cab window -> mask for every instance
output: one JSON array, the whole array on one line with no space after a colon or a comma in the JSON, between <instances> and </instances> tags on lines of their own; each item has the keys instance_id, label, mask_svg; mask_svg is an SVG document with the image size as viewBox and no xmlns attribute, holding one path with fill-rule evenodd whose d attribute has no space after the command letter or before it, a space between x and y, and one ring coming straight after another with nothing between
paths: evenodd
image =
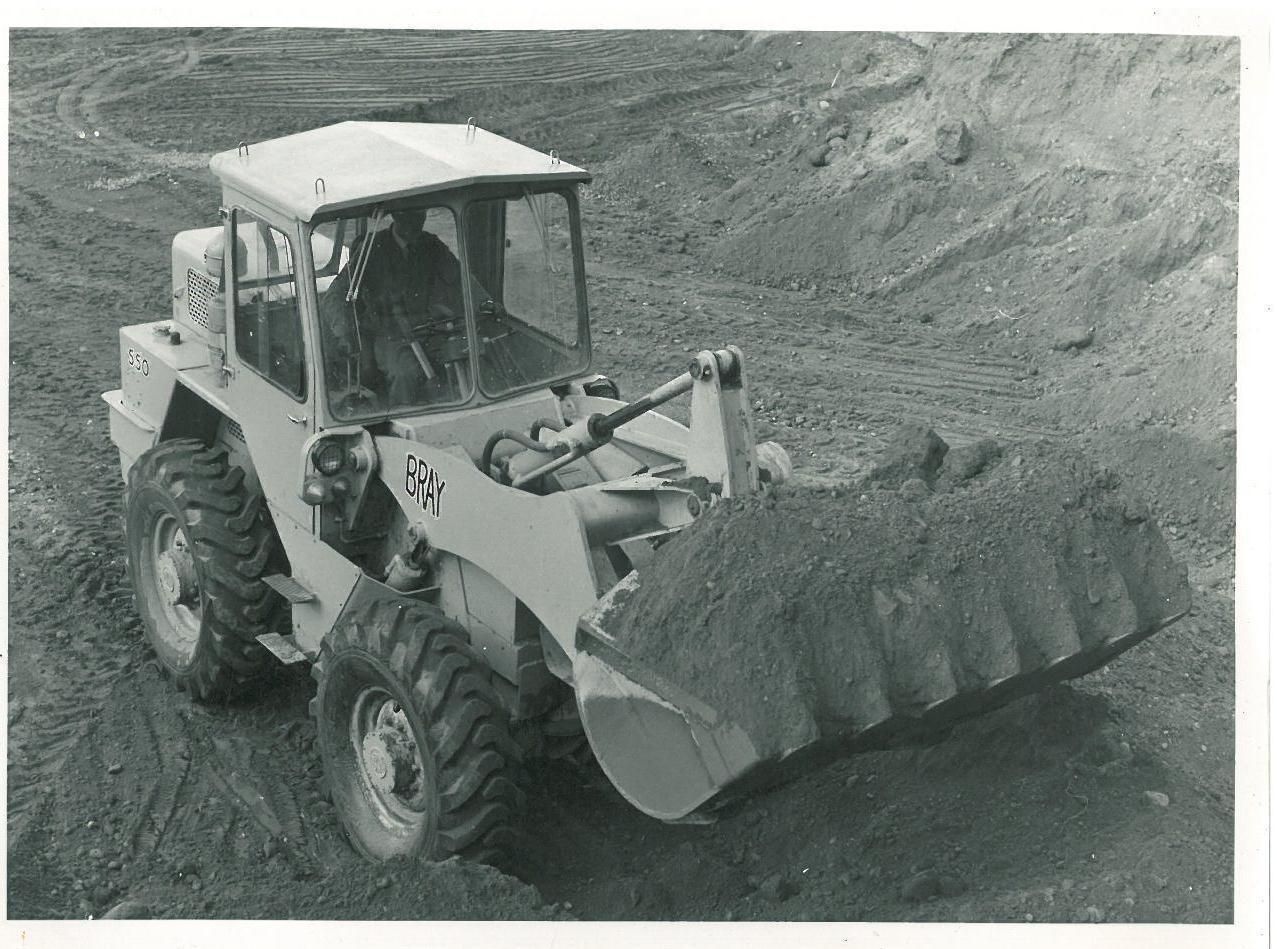
<instances>
[{"instance_id":1,"label":"cab window","mask_svg":"<svg viewBox=\"0 0 1277 949\"><path fill-rule=\"evenodd\" d=\"M377 206L349 210L340 217L317 224L309 237L315 268L317 309L326 393L333 416L343 421L380 415L425 411L462 404L473 394L473 379L462 267L460 263L457 224L452 210L446 206L414 203L388 208Z\"/></svg>"},{"instance_id":2,"label":"cab window","mask_svg":"<svg viewBox=\"0 0 1277 949\"><path fill-rule=\"evenodd\" d=\"M563 193L524 193L469 203L466 214L467 238L477 289L480 381L485 391L493 395L561 379L584 370L590 362L581 298L580 276L575 268L571 206Z\"/></svg>"},{"instance_id":3,"label":"cab window","mask_svg":"<svg viewBox=\"0 0 1277 949\"><path fill-rule=\"evenodd\" d=\"M307 392L304 347L291 244L286 235L248 212L236 209L233 217L234 261L234 329L236 354L247 366L296 399L302 400Z\"/></svg>"}]
</instances>

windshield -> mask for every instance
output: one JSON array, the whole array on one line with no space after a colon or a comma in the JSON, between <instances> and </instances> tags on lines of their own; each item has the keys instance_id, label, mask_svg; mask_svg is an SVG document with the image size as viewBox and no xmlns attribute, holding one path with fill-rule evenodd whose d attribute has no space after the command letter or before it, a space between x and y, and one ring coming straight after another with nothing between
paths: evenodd
<instances>
[{"instance_id":1,"label":"windshield","mask_svg":"<svg viewBox=\"0 0 1277 949\"><path fill-rule=\"evenodd\" d=\"M585 339L583 307L579 305L570 205L565 195L554 192L535 194L527 191L523 195L471 202L466 209L466 231L472 270L490 294L490 304L479 307L479 368L481 389L493 395L560 378L588 369L589 355Z\"/></svg>"},{"instance_id":2,"label":"windshield","mask_svg":"<svg viewBox=\"0 0 1277 949\"><path fill-rule=\"evenodd\" d=\"M316 272L318 308L329 404L338 419L457 404L469 399L473 386L455 218L450 208L421 206L385 212L378 207L321 224L312 233L311 243Z\"/></svg>"},{"instance_id":3,"label":"windshield","mask_svg":"<svg viewBox=\"0 0 1277 949\"><path fill-rule=\"evenodd\" d=\"M563 378L588 367L583 310L579 303L569 203L562 193L525 194L470 202L465 211L466 267L462 262L457 220L449 206L425 205L365 208L316 226L311 235L326 386L330 408L339 421L453 406L473 397L477 364L480 388L491 396ZM473 319L467 320L467 305L474 308Z\"/></svg>"}]
</instances>

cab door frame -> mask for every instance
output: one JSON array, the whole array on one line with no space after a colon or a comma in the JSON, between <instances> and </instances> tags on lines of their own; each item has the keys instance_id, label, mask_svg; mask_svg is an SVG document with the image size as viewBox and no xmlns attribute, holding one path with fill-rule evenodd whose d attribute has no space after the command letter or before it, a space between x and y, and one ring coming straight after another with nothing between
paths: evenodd
<instances>
[{"instance_id":1,"label":"cab door frame","mask_svg":"<svg viewBox=\"0 0 1277 949\"><path fill-rule=\"evenodd\" d=\"M316 509L301 499L303 446L317 428L319 374L317 370L318 341L310 318L314 304L309 278L309 255L303 252L301 229L294 219L281 219L255 203L228 196L224 210L226 239L227 335L226 354L227 372L226 401L237 416L258 481L277 526L283 517L312 535L316 529ZM303 395L297 396L259 370L241 354L237 316L240 268L237 239L244 215L249 215L250 227L263 224L285 238L291 271L302 364ZM282 271L285 262L281 259L277 263Z\"/></svg>"}]
</instances>

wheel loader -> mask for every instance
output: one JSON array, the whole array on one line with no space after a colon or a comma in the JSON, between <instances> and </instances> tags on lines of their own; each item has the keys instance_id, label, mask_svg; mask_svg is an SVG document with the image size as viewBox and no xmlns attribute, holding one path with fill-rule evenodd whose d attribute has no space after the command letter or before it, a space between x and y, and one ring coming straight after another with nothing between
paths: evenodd
<instances>
[{"instance_id":1,"label":"wheel loader","mask_svg":"<svg viewBox=\"0 0 1277 949\"><path fill-rule=\"evenodd\" d=\"M783 447L754 441L744 354L732 345L700 350L678 376L631 402L592 363L578 191L591 175L566 162L467 124L347 122L220 152L209 163L223 190L218 225L179 233L172 243L172 312L166 318L120 329L121 387L104 395L125 481L128 569L145 633L163 668L198 700L219 700L249 691L270 663L310 662L317 685L311 708L331 799L354 847L374 860L403 855L497 859L509 850L522 799L520 760L585 745L626 800L658 820L694 819L767 773L822 759L819 748L771 744L685 688L631 660L607 629L608 611L637 586L659 547L720 505L776 488L793 474ZM691 399L687 426L657 410L682 395ZM1169 609L1136 630L1141 636L1174 617ZM1055 679L1095 665L1074 662Z\"/></svg>"}]
</instances>

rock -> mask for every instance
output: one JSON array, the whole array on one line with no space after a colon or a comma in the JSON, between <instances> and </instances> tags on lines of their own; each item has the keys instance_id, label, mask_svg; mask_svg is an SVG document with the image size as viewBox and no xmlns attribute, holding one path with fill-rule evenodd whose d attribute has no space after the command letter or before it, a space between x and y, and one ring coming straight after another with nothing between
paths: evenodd
<instances>
[{"instance_id":1,"label":"rock","mask_svg":"<svg viewBox=\"0 0 1277 949\"><path fill-rule=\"evenodd\" d=\"M1002 449L997 441L988 437L970 445L954 449L946 454L941 475L955 483L967 481L981 473L1001 457Z\"/></svg>"},{"instance_id":2,"label":"rock","mask_svg":"<svg viewBox=\"0 0 1277 949\"><path fill-rule=\"evenodd\" d=\"M1079 922L1084 922L1099 923L1104 921L1105 915L1102 909L1094 905L1090 905L1078 911L1077 917Z\"/></svg>"},{"instance_id":3,"label":"rock","mask_svg":"<svg viewBox=\"0 0 1277 949\"><path fill-rule=\"evenodd\" d=\"M777 72L781 72L786 71L792 68L792 64L788 61L784 59L776 60L774 67Z\"/></svg>"},{"instance_id":4,"label":"rock","mask_svg":"<svg viewBox=\"0 0 1277 949\"><path fill-rule=\"evenodd\" d=\"M933 482L948 450L948 444L930 428L919 425L905 425L895 432L881 461L870 471L869 480L899 486L911 478L920 478L929 484Z\"/></svg>"},{"instance_id":5,"label":"rock","mask_svg":"<svg viewBox=\"0 0 1277 949\"><path fill-rule=\"evenodd\" d=\"M139 901L127 899L116 904L103 914L102 919L148 919L153 917L153 910L146 904Z\"/></svg>"},{"instance_id":6,"label":"rock","mask_svg":"<svg viewBox=\"0 0 1277 949\"><path fill-rule=\"evenodd\" d=\"M798 892L798 884L784 873L776 872L767 877L759 884L758 891L764 898L774 902L784 902Z\"/></svg>"},{"instance_id":7,"label":"rock","mask_svg":"<svg viewBox=\"0 0 1277 949\"><path fill-rule=\"evenodd\" d=\"M869 58L862 54L854 54L842 61L842 68L844 72L853 75L861 74L868 70L870 63Z\"/></svg>"},{"instance_id":8,"label":"rock","mask_svg":"<svg viewBox=\"0 0 1277 949\"><path fill-rule=\"evenodd\" d=\"M1064 327L1056 333L1051 344L1053 350L1059 351L1078 350L1084 349L1090 346L1094 339L1094 327L1085 328L1078 326Z\"/></svg>"},{"instance_id":9,"label":"rock","mask_svg":"<svg viewBox=\"0 0 1277 949\"><path fill-rule=\"evenodd\" d=\"M804 155L806 161L814 167L823 167L827 165L829 153L831 149L829 143L825 143L813 147L807 150Z\"/></svg>"},{"instance_id":10,"label":"rock","mask_svg":"<svg viewBox=\"0 0 1277 949\"><path fill-rule=\"evenodd\" d=\"M723 193L725 200L729 202L734 202L748 192L754 187L755 181L754 177L746 177L739 180Z\"/></svg>"},{"instance_id":11,"label":"rock","mask_svg":"<svg viewBox=\"0 0 1277 949\"><path fill-rule=\"evenodd\" d=\"M884 152L891 153L899 149L908 143L909 139L905 136L901 134L895 134L890 137L884 145Z\"/></svg>"},{"instance_id":12,"label":"rock","mask_svg":"<svg viewBox=\"0 0 1277 949\"><path fill-rule=\"evenodd\" d=\"M827 131L825 138L826 142L831 142L835 139L846 139L849 133L848 126L841 124L834 126Z\"/></svg>"},{"instance_id":13,"label":"rock","mask_svg":"<svg viewBox=\"0 0 1277 949\"><path fill-rule=\"evenodd\" d=\"M1164 808L1169 806L1169 797L1164 793L1150 790L1144 792L1144 798L1146 803L1151 806L1160 807Z\"/></svg>"},{"instance_id":14,"label":"rock","mask_svg":"<svg viewBox=\"0 0 1277 949\"><path fill-rule=\"evenodd\" d=\"M107 767L107 773L113 775L119 774L123 769L123 765L119 763L113 763Z\"/></svg>"},{"instance_id":15,"label":"rock","mask_svg":"<svg viewBox=\"0 0 1277 949\"><path fill-rule=\"evenodd\" d=\"M931 492L926 482L920 478L910 478L903 483L898 490L901 497L908 501L919 501L925 499Z\"/></svg>"},{"instance_id":16,"label":"rock","mask_svg":"<svg viewBox=\"0 0 1277 949\"><path fill-rule=\"evenodd\" d=\"M1202 264L1201 278L1207 285L1217 289L1226 290L1234 288L1237 282L1236 273L1236 263L1221 255L1211 254Z\"/></svg>"},{"instance_id":17,"label":"rock","mask_svg":"<svg viewBox=\"0 0 1277 949\"><path fill-rule=\"evenodd\" d=\"M936 154L948 164L959 164L969 157L972 145L971 136L965 121L951 118L941 122L936 131Z\"/></svg>"},{"instance_id":18,"label":"rock","mask_svg":"<svg viewBox=\"0 0 1277 949\"><path fill-rule=\"evenodd\" d=\"M906 173L911 180L927 180L931 177L930 169L926 161L920 160L909 161L907 166Z\"/></svg>"}]
</instances>

